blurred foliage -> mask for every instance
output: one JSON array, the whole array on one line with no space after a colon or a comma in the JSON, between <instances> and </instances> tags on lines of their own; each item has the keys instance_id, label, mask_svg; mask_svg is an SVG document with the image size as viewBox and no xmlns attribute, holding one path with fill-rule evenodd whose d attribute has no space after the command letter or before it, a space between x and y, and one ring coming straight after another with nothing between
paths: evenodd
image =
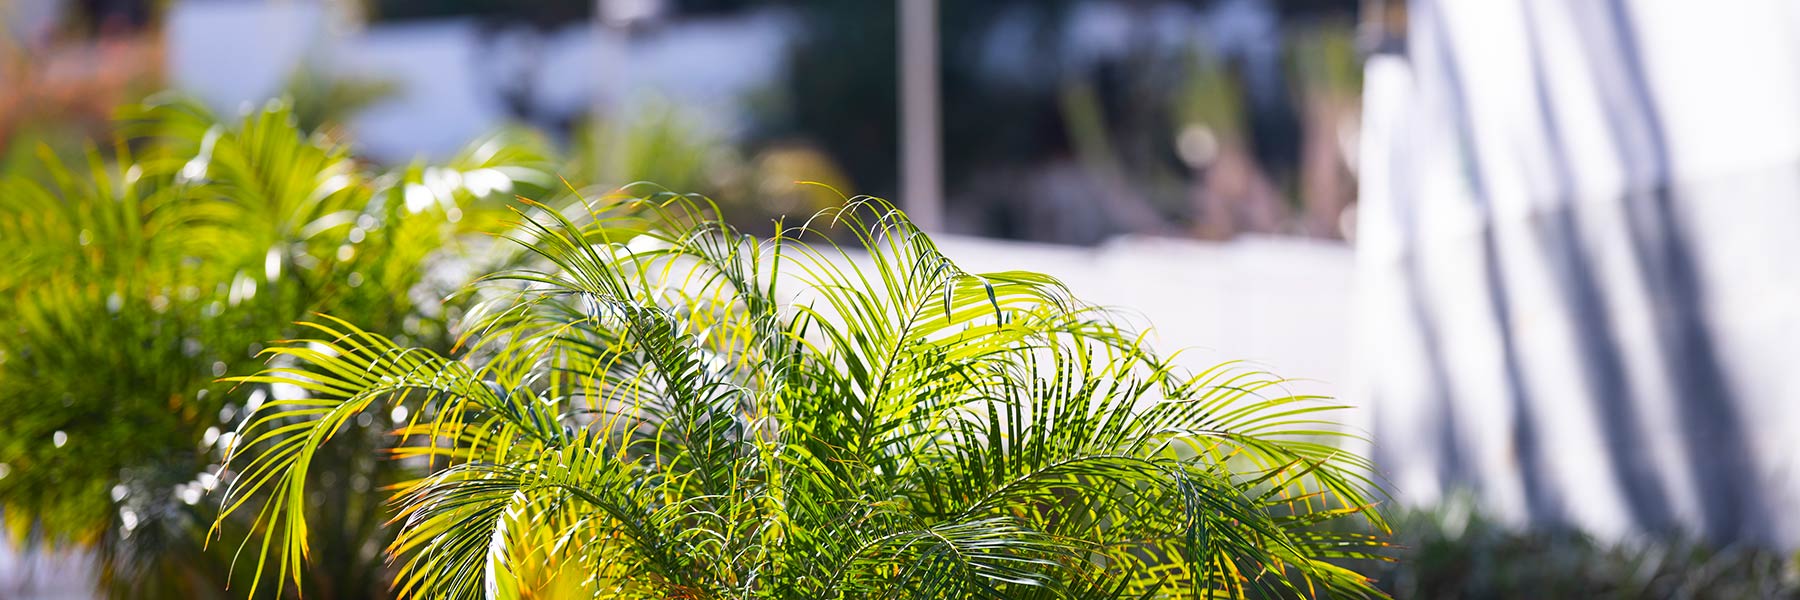
<instances>
[{"instance_id":1,"label":"blurred foliage","mask_svg":"<svg viewBox=\"0 0 1800 600\"><path fill-rule=\"evenodd\" d=\"M1767 549L1716 546L1681 536L1640 536L1609 543L1578 531L1563 529L1518 529L1481 514L1466 497L1455 497L1433 510L1406 510L1393 519L1394 545L1399 548L1397 561L1366 565L1382 590L1398 599L1608 598L1613 599L1660 598L1800 598L1800 554L1785 556Z\"/></svg>"},{"instance_id":2,"label":"blurred foliage","mask_svg":"<svg viewBox=\"0 0 1800 600\"><path fill-rule=\"evenodd\" d=\"M796 137L814 139L844 167L858 188L881 196L895 193L894 158L897 154L897 116L896 18L893 3L860 4L817 0L801 4L802 35L789 49L784 82L774 86L763 97L754 99L753 107L759 110L757 137L769 140L785 140ZM948 152L956 146L947 140L945 146Z\"/></svg>"},{"instance_id":3,"label":"blurred foliage","mask_svg":"<svg viewBox=\"0 0 1800 600\"><path fill-rule=\"evenodd\" d=\"M1315 95L1354 99L1357 64L1352 26L1344 17L1355 12L1356 3L1337 0L1269 3L1280 23L1271 60L1252 61L1243 55L1245 39L1208 40L1209 11L1221 2L1082 3L1076 0L940 2L939 35L945 188L952 203L966 206L978 232L1000 235L1061 235L1030 229L1031 213L1051 205L1073 213L1069 206L1007 198L1006 190L1026 189L1072 158L1101 191L1071 201L1099 205L1128 197L1135 212L1131 222L1098 226L1100 237L1144 224L1200 220L1189 185L1204 178L1205 161L1185 160L1197 146L1232 144L1243 149L1292 202L1304 126L1297 104ZM894 157L898 151L897 20L892 3L864 4L813 0L796 2L802 31L788 54L785 79L751 102L759 123L752 142L811 140L840 163L855 187L881 196L898 191ZM1122 48L1093 54L1076 37L1074 16L1101 3L1113 11L1106 27L1124 27ZM1184 24L1197 27L1185 43L1169 41L1158 11L1183 15ZM1141 218L1147 207L1156 219Z\"/></svg>"},{"instance_id":4,"label":"blurred foliage","mask_svg":"<svg viewBox=\"0 0 1800 600\"><path fill-rule=\"evenodd\" d=\"M1193 57L1184 62L1185 72L1177 89L1173 104L1176 117L1181 123L1206 127L1217 137L1240 138L1248 133L1243 130L1247 119L1244 102L1235 89L1225 65L1213 60Z\"/></svg>"},{"instance_id":5,"label":"blurred foliage","mask_svg":"<svg viewBox=\"0 0 1800 600\"><path fill-rule=\"evenodd\" d=\"M690 191L719 191L733 170L742 168L740 159L724 146L723 140L696 125L694 120L673 104L655 100L642 102L625 123L591 121L576 126L571 136L569 156L563 171L565 178L577 181L654 181L671 189Z\"/></svg>"},{"instance_id":6,"label":"blurred foliage","mask_svg":"<svg viewBox=\"0 0 1800 600\"><path fill-rule=\"evenodd\" d=\"M0 173L16 176L25 176L41 180L50 176L46 166L50 162L43 159L46 153L56 158L55 163L81 163L87 161L87 152L93 145L86 127L81 124L62 120L48 120L30 125L4 139L0 139Z\"/></svg>"},{"instance_id":7,"label":"blurred foliage","mask_svg":"<svg viewBox=\"0 0 1800 600\"><path fill-rule=\"evenodd\" d=\"M863 4L813 0L798 3L803 27L800 38L790 49L779 98L761 101L761 135L769 139L812 138L841 163L857 187L882 196L897 191L894 158L898 145L897 17L893 3ZM952 188L996 160L1027 161L1068 151L1059 109L1057 61L1052 57L1042 62L1049 73L1015 74L1031 84L1019 87L998 80L985 70L986 33L1003 17L1020 15L1031 27L1026 36L1027 53L1052 49L1074 1L1055 0L1047 2L940 2L939 31L945 177Z\"/></svg>"},{"instance_id":8,"label":"blurred foliage","mask_svg":"<svg viewBox=\"0 0 1800 600\"><path fill-rule=\"evenodd\" d=\"M628 122L620 126L602 121L576 125L559 172L570 181L632 183L654 182L653 187L703 195L715 201L723 219L744 230L760 234L772 233L776 219L794 215L807 215L841 203L842 195L836 190L849 189L850 183L838 165L816 147L800 144L773 144L748 155L733 146L724 136L702 125L701 119L679 105L653 98L637 102Z\"/></svg>"},{"instance_id":9,"label":"blurred foliage","mask_svg":"<svg viewBox=\"0 0 1800 600\"><path fill-rule=\"evenodd\" d=\"M1354 24L1341 20L1328 19L1310 23L1305 29L1293 36L1289 55L1290 69L1295 74L1303 92L1341 102L1352 102L1360 97L1362 86L1362 57L1357 48L1356 29Z\"/></svg>"},{"instance_id":10,"label":"blurred foliage","mask_svg":"<svg viewBox=\"0 0 1800 600\"><path fill-rule=\"evenodd\" d=\"M536 139L484 139L445 165L414 165L386 172L357 161L340 145L300 128L292 105L277 101L236 121L221 121L189 102L156 100L123 110L118 144L70 164L46 148L32 159L38 164L0 174L0 305L0 464L0 513L15 544L93 547L103 561L103 585L115 596L207 598L223 594L235 545L203 547L216 507L199 499L219 483L221 455L236 437L228 430L279 390L217 383L219 377L253 372L265 365L255 355L267 341L296 335L294 322L316 312L359 315L425 347L447 348L451 341L441 297L463 283L436 259L470 250L469 233L494 228L511 193L547 194L552 160ZM385 596L387 578L377 550L388 535L379 527L386 510L371 490L398 480L399 466L353 450L320 456L344 467L303 505L310 518L325 524L310 542L329 568L309 573L303 586L314 597ZM370 420L353 427L345 446L375 445L387 424ZM243 522L222 522L223 533L250 533Z\"/></svg>"},{"instance_id":11,"label":"blurred foliage","mask_svg":"<svg viewBox=\"0 0 1800 600\"><path fill-rule=\"evenodd\" d=\"M330 126L346 123L351 116L396 95L399 90L399 85L390 80L353 76L330 75L315 65L302 65L293 72L283 86L283 95L292 105L292 111L300 129L304 131L320 131Z\"/></svg>"},{"instance_id":12,"label":"blurred foliage","mask_svg":"<svg viewBox=\"0 0 1800 600\"><path fill-rule=\"evenodd\" d=\"M1120 62L1076 63L1066 60L1062 39L1078 1L1058 0L1047 2L941 2L940 39L946 176L952 189L975 173L994 170L996 165L1035 161L1071 153L1078 142L1070 139L1065 108L1069 86L1081 86L1096 112L1076 119L1100 118L1118 137L1153 137L1163 158L1129 157L1135 162L1173 157L1170 107L1182 66L1191 58L1191 48L1168 55L1147 44ZM821 140L831 154L840 158L860 188L891 192L895 183L892 156L897 144L896 17L891 4L871 6L823 1L803 3L804 35L791 50L782 102L766 102L766 136L805 135ZM995 73L992 38L1003 23L1021 29L1021 34L1007 40L1030 58L1027 73ZM1137 139L1114 147L1137 154ZM1233 87L1221 87L1217 93L1233 93Z\"/></svg>"},{"instance_id":13,"label":"blurred foliage","mask_svg":"<svg viewBox=\"0 0 1800 600\"><path fill-rule=\"evenodd\" d=\"M977 189L975 178L1074 156L1097 160L1096 169L1116 179L1144 182L1162 190L1172 178L1184 177L1174 151L1174 85L1181 59L1146 45L1119 62L1080 63L1068 61L1062 39L1078 1L1058 0L1047 2L940 2L939 32L945 180L950 194ZM758 140L813 139L841 163L854 186L882 196L897 190L894 157L898 147L897 24L893 4L868 5L820 1L802 2L803 34L790 50L785 83L754 105L760 109ZM1023 55L1021 64L996 65L993 36L1008 34L1008 50ZM1160 194L1168 211L1180 210L1177 192ZM994 198L966 198L971 202L995 202ZM1006 230L1005 224L990 224L987 229Z\"/></svg>"}]
</instances>

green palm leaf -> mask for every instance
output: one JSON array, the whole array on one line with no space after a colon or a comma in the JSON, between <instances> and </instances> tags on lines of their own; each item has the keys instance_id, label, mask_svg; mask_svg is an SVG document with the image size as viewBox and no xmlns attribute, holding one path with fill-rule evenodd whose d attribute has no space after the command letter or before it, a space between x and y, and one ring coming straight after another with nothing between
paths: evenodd
<instances>
[{"instance_id":1,"label":"green palm leaf","mask_svg":"<svg viewBox=\"0 0 1800 600\"><path fill-rule=\"evenodd\" d=\"M549 592L570 571L585 574L575 594L609 598L1072 598L1378 595L1363 577L1330 561L1379 557L1380 540L1315 527L1326 520L1360 519L1382 529L1363 461L1334 447L1335 429L1319 415L1336 407L1281 393L1281 380L1224 366L1190 375L1099 309L1080 303L1053 277L1027 272L965 273L899 212L882 201L860 197L764 241L742 235L718 220L703 199L658 192L645 197L614 196L559 211L533 203L506 236L534 258L475 285L458 357L410 349L336 318L321 317L314 338L269 348L270 369L235 381L299 391L266 404L246 429L223 514L255 509L271 535L258 555L289 579L306 566L306 522L298 508L313 453L358 413L406 408L413 421L397 431L396 457L430 465L429 474L396 491L398 590L411 597L506 597Z\"/></svg>"},{"instance_id":2,"label":"green palm leaf","mask_svg":"<svg viewBox=\"0 0 1800 600\"><path fill-rule=\"evenodd\" d=\"M218 484L220 429L240 422L249 405L279 389L255 384L232 391L218 376L255 373L257 352L271 339L300 335L296 321L318 311L345 316L416 345L449 350L444 324L459 307L437 299L466 281L431 282L449 254L484 254L464 234L495 227L512 191L540 194L553 179L543 169L553 162L537 141L513 132L486 139L447 163L385 172L350 157L345 144L301 130L286 103L270 103L236 119L219 119L193 103L161 98L122 110L119 143L68 162L45 150L33 167L0 174L0 320L0 470L0 512L13 542L84 546L98 555L102 590L121 597L224 597L229 578L246 590L254 562L233 574L231 544L204 548L204 534L217 515L197 494ZM322 452L302 451L298 438L269 459L311 453L322 479L342 482L313 494L296 509L317 521L304 542L324 555L306 580L307 591L353 597L379 593L385 578L379 550L392 536L380 528L384 503L365 488L390 483L411 467L366 456L386 432L367 417L332 435L338 443ZM216 525L233 542L250 534L256 512ZM237 479L240 497L263 496L283 482L273 478L259 487Z\"/></svg>"}]
</instances>

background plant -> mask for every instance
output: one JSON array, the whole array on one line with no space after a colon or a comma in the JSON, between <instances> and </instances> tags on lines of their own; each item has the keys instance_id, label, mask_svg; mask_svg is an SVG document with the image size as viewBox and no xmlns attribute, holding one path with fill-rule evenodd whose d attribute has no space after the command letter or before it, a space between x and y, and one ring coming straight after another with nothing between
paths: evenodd
<instances>
[{"instance_id":1,"label":"background plant","mask_svg":"<svg viewBox=\"0 0 1800 600\"><path fill-rule=\"evenodd\" d=\"M524 211L510 238L537 256L535 264L486 277L455 358L328 316L309 323L311 339L265 349L273 367L237 382L285 389L245 423L221 517L254 512L265 533L256 565L286 581L309 571L309 516L298 510L334 433L364 415L406 414L394 454L429 471L396 491L398 537L387 550L399 566L398 590L411 597L507 597L559 591L609 598L867 598L1194 597L1217 595L1375 595L1366 579L1331 560L1375 556L1377 537L1316 529L1315 523L1347 517L1382 527L1356 459L1319 438L1337 435L1317 417L1332 406L1280 394L1279 380L1222 366L1189 374L1041 273L964 273L898 212L880 201L858 199L763 241L739 234L691 198L662 194ZM832 244L832 233L855 241L849 251Z\"/></svg>"},{"instance_id":2,"label":"background plant","mask_svg":"<svg viewBox=\"0 0 1800 600\"><path fill-rule=\"evenodd\" d=\"M471 228L488 226L507 192L543 193L544 154L522 139L485 139L446 164L384 171L355 160L343 145L300 128L288 104L277 101L236 121L221 121L191 103L162 99L123 111L120 142L71 165L44 148L30 165L0 175L0 316L0 475L0 511L16 544L93 547L101 559L107 592L132 597L224 595L231 553L203 547L203 534L217 513L199 497L219 483L219 459L234 437L220 427L237 422L270 393L246 387L234 395L216 378L259 368L255 354L267 340L295 336L294 322L318 311L355 316L427 347L449 347L440 290L461 285L437 258L457 250ZM337 468L299 508L330 525L313 532L321 563L302 586L317 597L366 597L385 593L388 578L376 549L390 536L378 525L386 516L374 487L399 480L400 465L370 458L382 424L359 421L337 451L320 458ZM234 535L248 532L240 522L222 521Z\"/></svg>"},{"instance_id":3,"label":"background plant","mask_svg":"<svg viewBox=\"0 0 1800 600\"><path fill-rule=\"evenodd\" d=\"M1609 541L1572 529L1542 527L1521 530L1482 513L1471 496L1452 496L1434 508L1396 511L1393 543L1398 549L1394 561L1367 564L1367 572L1377 578L1377 585L1395 598L1508 598L1531 597L1562 598L1800 598L1800 554L1785 555L1769 549L1750 546L1723 546L1676 534L1640 535Z\"/></svg>"}]
</instances>

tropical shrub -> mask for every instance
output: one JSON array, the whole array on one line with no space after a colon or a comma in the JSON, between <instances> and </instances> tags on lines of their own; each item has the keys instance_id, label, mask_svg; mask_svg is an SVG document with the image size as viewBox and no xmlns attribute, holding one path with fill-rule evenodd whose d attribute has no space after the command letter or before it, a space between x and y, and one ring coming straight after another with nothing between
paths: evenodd
<instances>
[{"instance_id":1,"label":"tropical shrub","mask_svg":"<svg viewBox=\"0 0 1800 600\"><path fill-rule=\"evenodd\" d=\"M309 570L311 518L302 509L333 436L365 414L401 417L390 453L429 474L394 488L398 536L386 550L398 566L395 586L406 597L799 598L1069 598L1378 595L1367 579L1333 561L1377 556L1379 538L1314 527L1344 518L1382 529L1360 459L1341 453L1317 415L1334 407L1282 393L1279 379L1225 365L1190 374L1048 276L1030 272L968 273L959 268L896 209L864 197L759 241L730 228L697 198L657 194L583 201L566 211L526 208L505 236L537 257L531 264L489 275L467 293L479 301L462 322L460 348L449 354L398 342L348 320L324 315L307 323L311 336L265 349L271 367L233 381L280 390L245 422L224 492L222 518L254 512L264 534L256 566L290 580Z\"/></svg>"},{"instance_id":2,"label":"tropical shrub","mask_svg":"<svg viewBox=\"0 0 1800 600\"><path fill-rule=\"evenodd\" d=\"M123 597L213 597L225 594L234 548L204 548L205 527L215 523L234 536L248 535L249 517L223 522L201 495L217 486L229 429L270 392L217 382L220 376L253 373L262 366L256 354L268 340L298 336L296 321L326 311L399 333L411 343L448 350L447 312L428 274L476 228L489 228L508 190L543 194L544 159L531 145L512 140L484 140L446 164L382 170L353 159L346 145L301 129L289 104L278 102L225 122L186 102L161 100L123 110L120 142L107 153L91 150L84 164L68 164L46 149L34 163L0 174L0 381L0 511L13 544L84 547L96 551L106 592ZM379 486L411 478L399 464L371 458L387 427L365 421L320 460L336 468L299 509L324 524L309 543L322 550L323 568L310 573L303 587L317 596L365 597L385 593L389 577L378 550L389 538Z\"/></svg>"},{"instance_id":3,"label":"tropical shrub","mask_svg":"<svg viewBox=\"0 0 1800 600\"><path fill-rule=\"evenodd\" d=\"M1380 589L1398 599L1507 598L1588 598L1627 599L1650 598L1724 599L1741 598L1800 598L1800 553L1786 555L1771 549L1745 545L1724 546L1672 533L1635 535L1624 539L1605 540L1572 528L1540 525L1524 529L1483 513L1470 496L1454 495L1436 507L1398 510L1392 542L1400 549L1394 560L1366 565Z\"/></svg>"}]
</instances>

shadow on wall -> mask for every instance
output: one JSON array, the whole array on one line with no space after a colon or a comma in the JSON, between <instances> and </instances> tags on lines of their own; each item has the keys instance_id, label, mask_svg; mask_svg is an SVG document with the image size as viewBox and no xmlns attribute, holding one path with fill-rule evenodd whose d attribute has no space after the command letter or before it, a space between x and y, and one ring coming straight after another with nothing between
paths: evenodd
<instances>
[{"instance_id":1,"label":"shadow on wall","mask_svg":"<svg viewBox=\"0 0 1800 600\"><path fill-rule=\"evenodd\" d=\"M1800 452L1775 440L1793 439L1791 412L1779 390L1795 388L1791 371L1760 360L1728 361L1760 346L1762 335L1744 335L1743 319L1769 317L1728 313L1717 308L1781 302L1735 282L1750 271L1793 277L1792 267L1732 264L1723 257L1752 247L1771 256L1786 246L1786 235L1743 223L1796 220L1782 199L1800 183L1800 150L1744 146L1735 169L1723 171L1675 151L1687 128L1714 126L1702 111L1729 110L1731 87L1715 90L1710 103L1669 103L1675 86L1686 90L1695 64L1668 59L1697 48L1729 49L1676 24L1665 7L1619 0L1564 7L1527 2L1476 7L1442 2L1416 3L1404 76L1378 57L1395 77L1371 78L1371 87L1415 84L1414 92L1370 94L1416 104L1411 121L1381 119L1383 107L1371 106L1370 127L1390 126L1363 155L1394 178L1366 191L1370 284L1406 290L1376 297L1404 301L1414 316L1399 325L1414 331L1417 362L1373 366L1382 463L1402 482L1401 496L1428 503L1443 488L1470 487L1506 520L1593 528L1603 533L1686 531L1718 543L1800 544L1800 524L1767 510L1800 491L1791 473ZM1779 37L1800 23L1732 14L1718 18L1761 36ZM1729 51L1724 54L1771 67L1741 73L1776 80L1791 56ZM1397 418L1413 406L1430 406L1436 422ZM1797 314L1772 317L1782 330L1793 331ZM1771 112L1769 125L1797 126L1793 118ZM1746 181L1761 189L1745 196ZM1398 313L1370 313L1378 321Z\"/></svg>"}]
</instances>

